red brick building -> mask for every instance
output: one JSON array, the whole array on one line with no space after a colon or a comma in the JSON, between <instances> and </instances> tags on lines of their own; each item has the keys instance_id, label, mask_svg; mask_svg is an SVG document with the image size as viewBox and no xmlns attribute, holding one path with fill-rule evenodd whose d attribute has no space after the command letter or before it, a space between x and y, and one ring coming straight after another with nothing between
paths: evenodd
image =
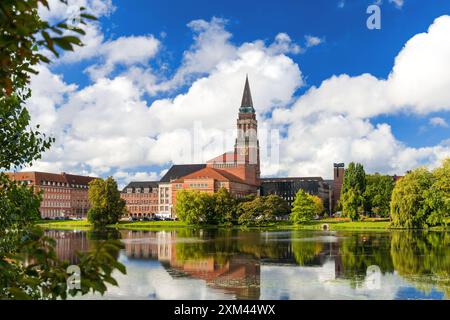
<instances>
[{"instance_id":1,"label":"red brick building","mask_svg":"<svg viewBox=\"0 0 450 320\"><path fill-rule=\"evenodd\" d=\"M131 182L122 190L121 194L121 198L126 201L126 207L129 217L149 217L153 216L157 214L159 210L159 193L158 182L150 181L144 182Z\"/></svg>"},{"instance_id":2,"label":"red brick building","mask_svg":"<svg viewBox=\"0 0 450 320\"><path fill-rule=\"evenodd\" d=\"M21 181L27 185L34 187L36 191L43 191L43 199L40 208L41 217L46 218L81 218L86 217L90 204L88 198L88 183L96 178L84 176L68 174L64 172L60 174L37 172L20 172L16 173L7 173L11 180Z\"/></svg>"},{"instance_id":3,"label":"red brick building","mask_svg":"<svg viewBox=\"0 0 450 320\"><path fill-rule=\"evenodd\" d=\"M237 135L235 143L234 151L225 153L207 162L206 167L182 177L172 182L172 201L175 206L177 191L184 189L190 189L213 193L222 187L224 187L229 190L231 194L237 197L242 197L249 194L257 194L260 183L260 167L259 144L257 133L257 125L256 114L253 103L248 78L246 79L242 101L239 109L237 123Z\"/></svg>"}]
</instances>

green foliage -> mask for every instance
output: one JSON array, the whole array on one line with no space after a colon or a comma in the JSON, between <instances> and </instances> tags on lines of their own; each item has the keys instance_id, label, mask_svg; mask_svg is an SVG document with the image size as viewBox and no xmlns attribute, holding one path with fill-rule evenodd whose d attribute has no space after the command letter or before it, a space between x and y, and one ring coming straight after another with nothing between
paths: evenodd
<instances>
[{"instance_id":1,"label":"green foliage","mask_svg":"<svg viewBox=\"0 0 450 320\"><path fill-rule=\"evenodd\" d=\"M118 222L121 217L125 212L125 201L121 199L119 190L116 182L111 176L106 179L94 179L89 184L88 196L91 206L88 212L88 221L94 225L94 228L102 228L109 224L114 224Z\"/></svg>"},{"instance_id":2,"label":"green foliage","mask_svg":"<svg viewBox=\"0 0 450 320\"><path fill-rule=\"evenodd\" d=\"M442 166L435 169L432 173L424 168L420 168L408 173L395 184L390 205L391 223L391 227L404 228L424 228L429 226L442 225L446 225L446 219L449 215L450 209L450 159L448 158L443 161Z\"/></svg>"},{"instance_id":3,"label":"green foliage","mask_svg":"<svg viewBox=\"0 0 450 320\"><path fill-rule=\"evenodd\" d=\"M276 220L276 218L288 215L290 210L288 203L283 199L276 195L270 195L268 196L257 196L252 200L240 203L238 209L239 218L238 221L239 224L247 225L254 224L262 224L270 222Z\"/></svg>"},{"instance_id":4,"label":"green foliage","mask_svg":"<svg viewBox=\"0 0 450 320\"><path fill-rule=\"evenodd\" d=\"M234 199L226 188L220 188L219 191L214 194L214 214L216 222L220 223L231 224L236 220L237 216L237 204L235 199Z\"/></svg>"},{"instance_id":5,"label":"green foliage","mask_svg":"<svg viewBox=\"0 0 450 320\"><path fill-rule=\"evenodd\" d=\"M315 212L317 215L321 215L323 214L325 210L323 202L321 198L315 195L312 195L312 200L314 201L316 210Z\"/></svg>"},{"instance_id":6,"label":"green foliage","mask_svg":"<svg viewBox=\"0 0 450 320\"><path fill-rule=\"evenodd\" d=\"M290 219L296 224L303 223L307 222L313 219L317 212L317 207L313 197L305 192L302 188L296 194L295 200L292 205L292 210L290 215Z\"/></svg>"},{"instance_id":7,"label":"green foliage","mask_svg":"<svg viewBox=\"0 0 450 320\"><path fill-rule=\"evenodd\" d=\"M390 205L391 223L393 227L408 228L420 228L425 227L427 218L431 212L429 206L425 205L427 191L430 189L433 183L433 175L424 168L419 168L407 174L397 182L394 188Z\"/></svg>"},{"instance_id":8,"label":"green foliage","mask_svg":"<svg viewBox=\"0 0 450 320\"><path fill-rule=\"evenodd\" d=\"M345 171L343 184L341 192L341 201L343 213L343 216L351 218L353 221L359 219L359 213L363 211L364 201L363 195L365 191L366 187L366 175L362 164L356 163L351 162L348 167Z\"/></svg>"},{"instance_id":9,"label":"green foliage","mask_svg":"<svg viewBox=\"0 0 450 320\"><path fill-rule=\"evenodd\" d=\"M365 191L363 195L364 199L364 207L367 212L372 212L383 217L389 216L390 204L392 193L394 186L394 181L392 177L387 175L381 175L377 173L375 174L366 176L366 187Z\"/></svg>"},{"instance_id":10,"label":"green foliage","mask_svg":"<svg viewBox=\"0 0 450 320\"><path fill-rule=\"evenodd\" d=\"M177 192L176 205L176 213L178 218L182 221L188 224L194 225L204 223L212 223L217 221L217 220L214 214L215 205L214 204L214 196L206 193L195 190L181 190Z\"/></svg>"},{"instance_id":11,"label":"green foliage","mask_svg":"<svg viewBox=\"0 0 450 320\"><path fill-rule=\"evenodd\" d=\"M80 261L79 265L81 272L81 288L68 290L67 281L70 275L66 271L69 264L57 258L55 250L55 241L44 235L43 230L33 225L40 218L39 209L41 196L29 187L10 181L5 174L0 172L0 299L66 299L68 295L84 294L90 292L97 292L104 293L106 289L104 282L115 284L114 279L110 276L115 269L125 272L123 265L118 262L116 258L122 246L119 242L108 242L88 253L80 254Z\"/></svg>"},{"instance_id":12,"label":"green foliage","mask_svg":"<svg viewBox=\"0 0 450 320\"><path fill-rule=\"evenodd\" d=\"M63 21L55 25L51 25L39 18L37 9L39 4L49 7L46 0L2 0L0 6L0 138L0 167L8 170L13 167L19 167L25 164L29 164L33 161L39 159L42 152L49 148L54 139L47 137L38 131L39 126L33 129L30 125L30 116L28 111L24 106L25 101L32 95L28 86L30 79L30 73L38 73L33 67L40 63L50 63L50 58L43 55L38 49L46 48L58 56L58 47L63 50L73 50L73 45L81 45L80 39L73 35L85 33L82 29L74 26L75 21ZM86 20L96 19L84 13L84 8L80 8L82 13L80 17L76 17L76 22L86 25Z\"/></svg>"},{"instance_id":13,"label":"green foliage","mask_svg":"<svg viewBox=\"0 0 450 320\"><path fill-rule=\"evenodd\" d=\"M348 190L353 189L358 190L360 194L364 193L366 186L366 177L363 165L358 163L351 162L346 170L345 169L344 179L341 192L342 197Z\"/></svg>"},{"instance_id":14,"label":"green foliage","mask_svg":"<svg viewBox=\"0 0 450 320\"><path fill-rule=\"evenodd\" d=\"M116 242L108 242L90 253L80 254L81 289L68 290L67 281L70 275L66 272L68 263L59 260L56 255L54 240L46 237L40 228L34 227L34 223L39 217L40 195L30 188L10 180L5 174L0 173L0 299L66 299L68 295L84 294L91 291L103 293L106 289L105 283L117 284L110 274L116 269L125 273L124 266L116 261L121 244ZM39 3L48 6L47 0L1 0L0 5L0 166L1 171L20 167L40 158L42 152L49 148L54 140L45 136L35 129L30 127L30 116L23 104L32 95L29 87L29 73L36 73L32 66L51 61L37 50L43 46L58 55L55 45L64 50L71 50L73 45L81 45L80 40L72 35L63 35L63 30L83 34L80 28L71 28L69 23L65 22L52 26L39 18L37 8ZM91 15L81 14L79 22L83 24L85 19L94 19Z\"/></svg>"},{"instance_id":15,"label":"green foliage","mask_svg":"<svg viewBox=\"0 0 450 320\"><path fill-rule=\"evenodd\" d=\"M65 20L53 25L48 22L41 19L38 14L38 6L40 4L50 9L46 0L2 0L0 6L0 48L0 87L1 95L11 96L14 92L18 95L19 99L23 98L18 89L23 89L29 82L29 73L37 73L33 67L40 63L46 63L50 62L50 58L37 49L45 48L52 52L54 55L59 56L59 51L73 50L75 46L83 45L77 35L82 35L86 32L78 26L85 25L88 20L95 20L96 18L86 13L85 8L81 7L80 10L81 14L70 21ZM68 1L62 0L60 1L65 3Z\"/></svg>"},{"instance_id":16,"label":"green foliage","mask_svg":"<svg viewBox=\"0 0 450 320\"><path fill-rule=\"evenodd\" d=\"M178 218L182 221L188 224L224 224L231 225L236 222L245 225L266 223L275 220L277 216L283 216L289 214L289 206L285 200L275 195L265 196L267 197L254 196L239 200L234 198L227 189L221 188L218 192L211 194L194 190L181 190L177 192L176 211Z\"/></svg>"},{"instance_id":17,"label":"green foliage","mask_svg":"<svg viewBox=\"0 0 450 320\"><path fill-rule=\"evenodd\" d=\"M347 192L343 194L342 200L343 216L347 217L354 221L358 220L360 216L360 211L362 211L363 207L362 208L363 202L363 198L357 189L353 188L350 188Z\"/></svg>"},{"instance_id":18,"label":"green foliage","mask_svg":"<svg viewBox=\"0 0 450 320\"><path fill-rule=\"evenodd\" d=\"M434 181L430 189L425 192L425 206L429 209L431 213L427 218L427 225L446 225L446 218L450 216L450 158L448 158L443 161L442 166L438 167L432 172Z\"/></svg>"}]
</instances>

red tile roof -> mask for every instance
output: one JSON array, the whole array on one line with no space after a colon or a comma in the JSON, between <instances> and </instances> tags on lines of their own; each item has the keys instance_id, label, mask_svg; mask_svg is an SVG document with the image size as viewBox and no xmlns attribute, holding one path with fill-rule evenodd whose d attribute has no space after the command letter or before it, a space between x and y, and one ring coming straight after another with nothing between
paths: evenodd
<instances>
[{"instance_id":1,"label":"red tile roof","mask_svg":"<svg viewBox=\"0 0 450 320\"><path fill-rule=\"evenodd\" d=\"M212 179L220 181L228 181L240 183L245 184L249 184L245 182L245 181L238 177L230 173L223 170L208 167L202 169L182 177L176 181L174 182L182 182L187 179Z\"/></svg>"}]
</instances>

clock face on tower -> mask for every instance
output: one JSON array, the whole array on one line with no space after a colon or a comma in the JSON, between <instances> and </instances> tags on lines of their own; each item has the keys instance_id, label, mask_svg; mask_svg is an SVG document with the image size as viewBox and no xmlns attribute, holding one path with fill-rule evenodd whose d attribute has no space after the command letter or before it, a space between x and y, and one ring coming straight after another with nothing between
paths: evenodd
<instances>
[{"instance_id":1,"label":"clock face on tower","mask_svg":"<svg viewBox=\"0 0 450 320\"><path fill-rule=\"evenodd\" d=\"M239 154L243 156L249 155L248 154L248 148L240 148L239 150Z\"/></svg>"}]
</instances>

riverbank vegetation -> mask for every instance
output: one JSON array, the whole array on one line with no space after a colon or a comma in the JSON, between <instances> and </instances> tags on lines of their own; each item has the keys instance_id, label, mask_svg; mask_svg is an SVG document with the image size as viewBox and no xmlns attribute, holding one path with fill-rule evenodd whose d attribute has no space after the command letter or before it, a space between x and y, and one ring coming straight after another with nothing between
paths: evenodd
<instances>
[{"instance_id":1,"label":"riverbank vegetation","mask_svg":"<svg viewBox=\"0 0 450 320\"><path fill-rule=\"evenodd\" d=\"M341 196L340 206L343 217L347 217L354 221L358 221L361 217L373 215L390 218L390 228L418 229L441 226L446 226L450 211L450 157L443 161L441 166L430 172L425 168L418 168L409 172L404 176L395 181L391 177L377 174L371 175L366 175L361 164L350 163L345 173Z\"/></svg>"},{"instance_id":2,"label":"riverbank vegetation","mask_svg":"<svg viewBox=\"0 0 450 320\"><path fill-rule=\"evenodd\" d=\"M75 46L82 45L78 35L86 33L78 26L83 26L90 20L96 19L80 9L81 15L74 17L78 25L72 25L73 21L63 21L53 26L39 17L38 6L42 5L48 8L47 0L16 0L14 1L2 1L0 8L0 59L2 67L0 71L0 242L0 299L64 299L71 296L93 292L105 293L107 283L117 285L112 273L116 270L125 273L125 266L117 261L118 253L123 246L118 240L99 241L92 252L80 253L78 266L80 281L72 281L74 272L68 273L69 262L59 260L56 254L55 240L45 236L44 231L35 224L40 215L39 209L43 194L26 185L12 180L3 172L11 170L17 170L40 158L42 153L49 149L54 139L39 132L39 126L32 126L30 115L25 105L31 95L30 82L30 74L38 74L40 63L49 63L51 56L45 54L52 52L56 57L63 50L73 50Z\"/></svg>"}]
</instances>

